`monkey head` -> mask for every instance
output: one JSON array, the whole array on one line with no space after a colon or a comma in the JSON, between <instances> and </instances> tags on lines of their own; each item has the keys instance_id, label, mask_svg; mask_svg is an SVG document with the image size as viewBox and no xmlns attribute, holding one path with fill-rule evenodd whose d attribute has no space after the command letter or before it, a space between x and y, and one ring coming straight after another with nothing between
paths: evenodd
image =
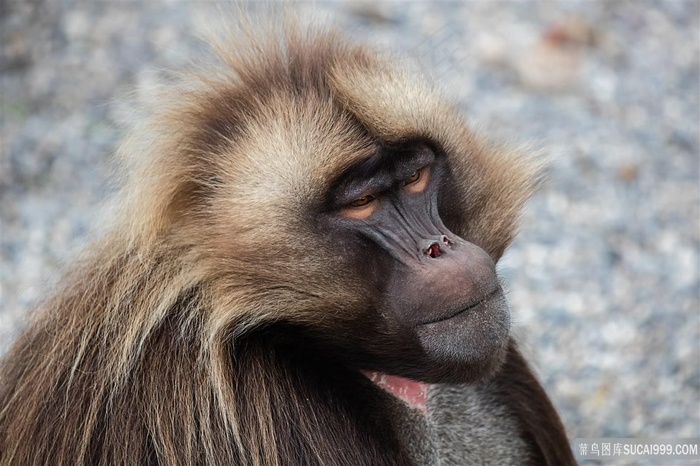
<instances>
[{"instance_id":1,"label":"monkey head","mask_svg":"<svg viewBox=\"0 0 700 466\"><path fill-rule=\"evenodd\" d=\"M205 91L182 93L167 112L172 144L169 164L179 164L178 192L168 191L175 210L172 232L195 263L208 269L205 294L215 303L210 320L238 337L241 331L283 325L302 336L294 340L353 368L383 372L427 382L470 382L491 375L500 365L506 349L510 321L508 308L494 265L514 235L519 211L537 183L538 166L517 153L481 142L456 110L419 76L408 73L406 67L388 63L381 54L348 44L332 35L309 41L295 37L271 46L264 58L223 56L236 76L215 82L209 77ZM172 152L182 155L173 163Z\"/></svg>"}]
</instances>

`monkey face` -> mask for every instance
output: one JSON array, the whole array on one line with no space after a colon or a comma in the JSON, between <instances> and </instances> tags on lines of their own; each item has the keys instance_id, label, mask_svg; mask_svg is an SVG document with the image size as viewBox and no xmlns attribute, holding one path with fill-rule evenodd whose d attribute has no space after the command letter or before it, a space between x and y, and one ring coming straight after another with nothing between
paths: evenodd
<instances>
[{"instance_id":1,"label":"monkey face","mask_svg":"<svg viewBox=\"0 0 700 466\"><path fill-rule=\"evenodd\" d=\"M358 270L373 282L367 288L378 292L371 326L375 331L374 339L360 338L366 353L356 356L365 369L380 370L428 382L469 381L488 375L497 367L503 357L509 329L509 311L496 275L494 261L483 249L452 232L442 220L440 204L447 194L441 188L449 182L445 160L424 144L410 144L401 148L381 148L376 154L348 169L341 177L332 191L329 208L323 216L324 225L334 232L333 239L356 245L346 250L350 260L362 264Z\"/></svg>"},{"instance_id":2,"label":"monkey face","mask_svg":"<svg viewBox=\"0 0 700 466\"><path fill-rule=\"evenodd\" d=\"M152 225L174 232L178 246L192 255L206 281L212 319L218 332L282 325L294 332L293 345L309 345L313 351L360 370L378 371L430 382L469 382L494 373L504 356L510 317L494 265L514 236L521 207L538 183L538 165L517 153L481 141L457 111L428 84L361 47L338 46L332 38L268 53L264 62L242 61L237 80L222 82L208 95L185 93L168 115L178 137L158 153L182 155L183 148L195 148L181 157L166 159L177 168L167 171L177 189L157 191L177 194L150 204ZM140 184L156 191L150 178Z\"/></svg>"}]
</instances>

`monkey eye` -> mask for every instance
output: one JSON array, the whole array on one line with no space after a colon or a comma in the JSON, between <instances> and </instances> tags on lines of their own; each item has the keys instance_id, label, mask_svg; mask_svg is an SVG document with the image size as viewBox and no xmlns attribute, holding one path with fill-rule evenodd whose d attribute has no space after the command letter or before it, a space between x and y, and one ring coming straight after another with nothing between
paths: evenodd
<instances>
[{"instance_id":1,"label":"monkey eye","mask_svg":"<svg viewBox=\"0 0 700 466\"><path fill-rule=\"evenodd\" d=\"M344 217L359 220L363 220L368 218L376 211L378 204L376 196L367 194L352 201L340 210L340 215Z\"/></svg>"},{"instance_id":2,"label":"monkey eye","mask_svg":"<svg viewBox=\"0 0 700 466\"><path fill-rule=\"evenodd\" d=\"M366 206L372 202L377 199L374 196L370 195L366 195L352 201L349 205L349 206L354 207L362 207Z\"/></svg>"},{"instance_id":3,"label":"monkey eye","mask_svg":"<svg viewBox=\"0 0 700 466\"><path fill-rule=\"evenodd\" d=\"M430 166L426 166L413 172L413 174L404 180L401 184L402 188L411 193L418 193L423 191L427 186L430 173Z\"/></svg>"},{"instance_id":4,"label":"monkey eye","mask_svg":"<svg viewBox=\"0 0 700 466\"><path fill-rule=\"evenodd\" d=\"M406 179L404 180L403 184L404 186L415 183L416 182L420 180L421 176L422 169L421 169L414 171L412 175Z\"/></svg>"}]
</instances>

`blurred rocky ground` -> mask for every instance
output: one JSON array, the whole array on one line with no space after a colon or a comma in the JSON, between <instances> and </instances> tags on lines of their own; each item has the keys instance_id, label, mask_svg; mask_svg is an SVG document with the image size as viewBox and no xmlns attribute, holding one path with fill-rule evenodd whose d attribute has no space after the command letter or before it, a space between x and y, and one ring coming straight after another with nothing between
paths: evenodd
<instances>
[{"instance_id":1,"label":"blurred rocky ground","mask_svg":"<svg viewBox=\"0 0 700 466\"><path fill-rule=\"evenodd\" d=\"M325 15L350 34L412 58L455 99L473 123L495 137L554 157L548 183L532 201L525 216L521 234L500 265L513 309L515 327L573 437L700 437L700 332L699 1L576 1L559 2L474 2L440 3L322 2L298 4L302 15ZM29 311L88 237L109 187L110 159L121 133L117 125L121 98L135 90L143 93L167 69L181 69L204 50L191 34L213 2L164 1L6 0L0 3L0 351L4 351L25 322Z\"/></svg>"}]
</instances>

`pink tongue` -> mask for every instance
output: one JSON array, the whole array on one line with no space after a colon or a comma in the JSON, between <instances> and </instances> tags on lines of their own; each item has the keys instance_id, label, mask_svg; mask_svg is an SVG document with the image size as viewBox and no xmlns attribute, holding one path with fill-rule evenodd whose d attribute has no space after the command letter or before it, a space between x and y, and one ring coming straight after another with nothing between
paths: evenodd
<instances>
[{"instance_id":1,"label":"pink tongue","mask_svg":"<svg viewBox=\"0 0 700 466\"><path fill-rule=\"evenodd\" d=\"M392 394L401 399L413 407L420 410L425 414L426 410L427 384L415 381L405 378L397 376L392 376L376 372L364 372L364 375L377 385Z\"/></svg>"}]
</instances>

